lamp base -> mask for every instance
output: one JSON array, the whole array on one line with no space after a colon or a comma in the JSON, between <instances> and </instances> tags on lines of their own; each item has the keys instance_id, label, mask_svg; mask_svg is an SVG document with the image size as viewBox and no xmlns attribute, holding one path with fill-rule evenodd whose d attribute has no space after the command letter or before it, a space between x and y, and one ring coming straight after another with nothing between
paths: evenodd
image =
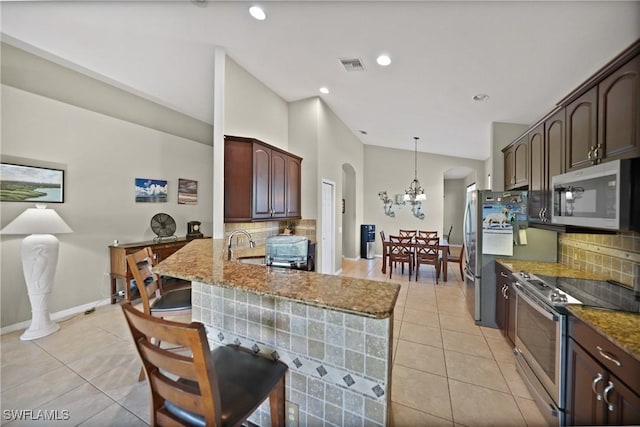
<instances>
[{"instance_id":1,"label":"lamp base","mask_svg":"<svg viewBox=\"0 0 640 427\"><path fill-rule=\"evenodd\" d=\"M36 339L44 337L49 335L59 330L60 329L60 325L50 320L46 325L41 325L35 328L33 319L31 325L20 337L20 341L27 341Z\"/></svg>"},{"instance_id":2,"label":"lamp base","mask_svg":"<svg viewBox=\"0 0 640 427\"><path fill-rule=\"evenodd\" d=\"M33 234L24 239L21 246L22 263L29 299L31 304L32 320L28 329L19 338L24 341L40 338L53 333L60 329L59 325L52 321L49 311L49 301L52 290L58 255L59 242L55 236L46 234Z\"/></svg>"}]
</instances>

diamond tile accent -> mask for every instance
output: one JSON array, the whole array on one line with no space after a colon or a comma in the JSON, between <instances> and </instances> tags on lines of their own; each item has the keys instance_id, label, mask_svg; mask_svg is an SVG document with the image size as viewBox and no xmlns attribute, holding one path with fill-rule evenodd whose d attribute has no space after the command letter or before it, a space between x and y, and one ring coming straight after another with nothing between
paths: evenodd
<instances>
[{"instance_id":1,"label":"diamond tile accent","mask_svg":"<svg viewBox=\"0 0 640 427\"><path fill-rule=\"evenodd\" d=\"M380 385L376 385L376 386L372 388L372 390L376 395L377 397L381 397L385 393L383 389Z\"/></svg>"},{"instance_id":2,"label":"diamond tile accent","mask_svg":"<svg viewBox=\"0 0 640 427\"><path fill-rule=\"evenodd\" d=\"M256 344L254 344L251 348L254 353L259 353L260 351L260 347Z\"/></svg>"},{"instance_id":3,"label":"diamond tile accent","mask_svg":"<svg viewBox=\"0 0 640 427\"><path fill-rule=\"evenodd\" d=\"M217 336L220 342L221 340L221 342L224 341L224 336L222 332L220 332Z\"/></svg>"},{"instance_id":4,"label":"diamond tile accent","mask_svg":"<svg viewBox=\"0 0 640 427\"><path fill-rule=\"evenodd\" d=\"M344 382L346 383L348 387L351 387L354 383L355 385L355 380L352 378L350 374L347 374L347 375L343 377Z\"/></svg>"},{"instance_id":5,"label":"diamond tile accent","mask_svg":"<svg viewBox=\"0 0 640 427\"><path fill-rule=\"evenodd\" d=\"M237 337L234 341L234 344L238 346L241 346L241 342Z\"/></svg>"},{"instance_id":6,"label":"diamond tile accent","mask_svg":"<svg viewBox=\"0 0 640 427\"><path fill-rule=\"evenodd\" d=\"M303 365L301 361L300 362L299 358L297 358L293 360L294 365L298 368L299 368Z\"/></svg>"},{"instance_id":7,"label":"diamond tile accent","mask_svg":"<svg viewBox=\"0 0 640 427\"><path fill-rule=\"evenodd\" d=\"M272 358L277 361L278 360L280 359L280 356L278 352L274 350L271 354Z\"/></svg>"},{"instance_id":8,"label":"diamond tile accent","mask_svg":"<svg viewBox=\"0 0 640 427\"><path fill-rule=\"evenodd\" d=\"M328 373L324 366L320 365L320 366L316 368L316 370L321 377L324 377Z\"/></svg>"}]
</instances>

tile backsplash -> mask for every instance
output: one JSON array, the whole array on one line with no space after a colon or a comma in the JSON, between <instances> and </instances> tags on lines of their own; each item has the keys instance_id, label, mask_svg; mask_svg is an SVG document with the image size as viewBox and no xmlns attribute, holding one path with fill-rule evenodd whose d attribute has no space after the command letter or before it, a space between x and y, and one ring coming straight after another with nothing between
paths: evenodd
<instances>
[{"instance_id":1,"label":"tile backsplash","mask_svg":"<svg viewBox=\"0 0 640 427\"><path fill-rule=\"evenodd\" d=\"M248 223L225 223L225 240L230 233L236 230L245 230L249 232L258 246L264 245L267 237L283 233L287 226L293 225L293 234L304 236L312 241L316 241L316 219L300 219L302 220L278 221L252 222ZM246 237L242 235L238 235L237 246L247 246L248 244Z\"/></svg>"},{"instance_id":2,"label":"tile backsplash","mask_svg":"<svg viewBox=\"0 0 640 427\"><path fill-rule=\"evenodd\" d=\"M558 240L559 252L559 261L563 264L576 269L604 276L605 280L614 280L632 288L640 281L640 233L630 232L622 232L618 234L613 235L587 234L577 234L561 233Z\"/></svg>"}]
</instances>

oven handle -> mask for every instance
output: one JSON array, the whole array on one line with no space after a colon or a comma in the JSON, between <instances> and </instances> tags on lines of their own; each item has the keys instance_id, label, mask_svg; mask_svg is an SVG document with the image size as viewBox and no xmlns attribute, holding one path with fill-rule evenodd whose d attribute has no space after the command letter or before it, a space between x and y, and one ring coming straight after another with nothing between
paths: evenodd
<instances>
[{"instance_id":1,"label":"oven handle","mask_svg":"<svg viewBox=\"0 0 640 427\"><path fill-rule=\"evenodd\" d=\"M519 298L523 298L524 301L530 306L546 318L555 322L559 321L559 316L555 314L550 312L546 309L541 306L541 304L535 301L529 297L521 290L522 286L519 282L513 282L514 288L518 297Z\"/></svg>"}]
</instances>

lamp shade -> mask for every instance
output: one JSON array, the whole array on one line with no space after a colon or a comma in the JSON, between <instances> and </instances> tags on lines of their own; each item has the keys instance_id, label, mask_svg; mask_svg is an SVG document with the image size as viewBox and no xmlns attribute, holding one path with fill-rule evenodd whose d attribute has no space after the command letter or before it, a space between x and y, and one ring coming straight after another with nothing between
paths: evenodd
<instances>
[{"instance_id":1,"label":"lamp shade","mask_svg":"<svg viewBox=\"0 0 640 427\"><path fill-rule=\"evenodd\" d=\"M56 234L71 233L72 230L57 213L54 209L46 209L46 205L36 204L36 208L28 208L0 231L1 234L25 235L34 234Z\"/></svg>"}]
</instances>

